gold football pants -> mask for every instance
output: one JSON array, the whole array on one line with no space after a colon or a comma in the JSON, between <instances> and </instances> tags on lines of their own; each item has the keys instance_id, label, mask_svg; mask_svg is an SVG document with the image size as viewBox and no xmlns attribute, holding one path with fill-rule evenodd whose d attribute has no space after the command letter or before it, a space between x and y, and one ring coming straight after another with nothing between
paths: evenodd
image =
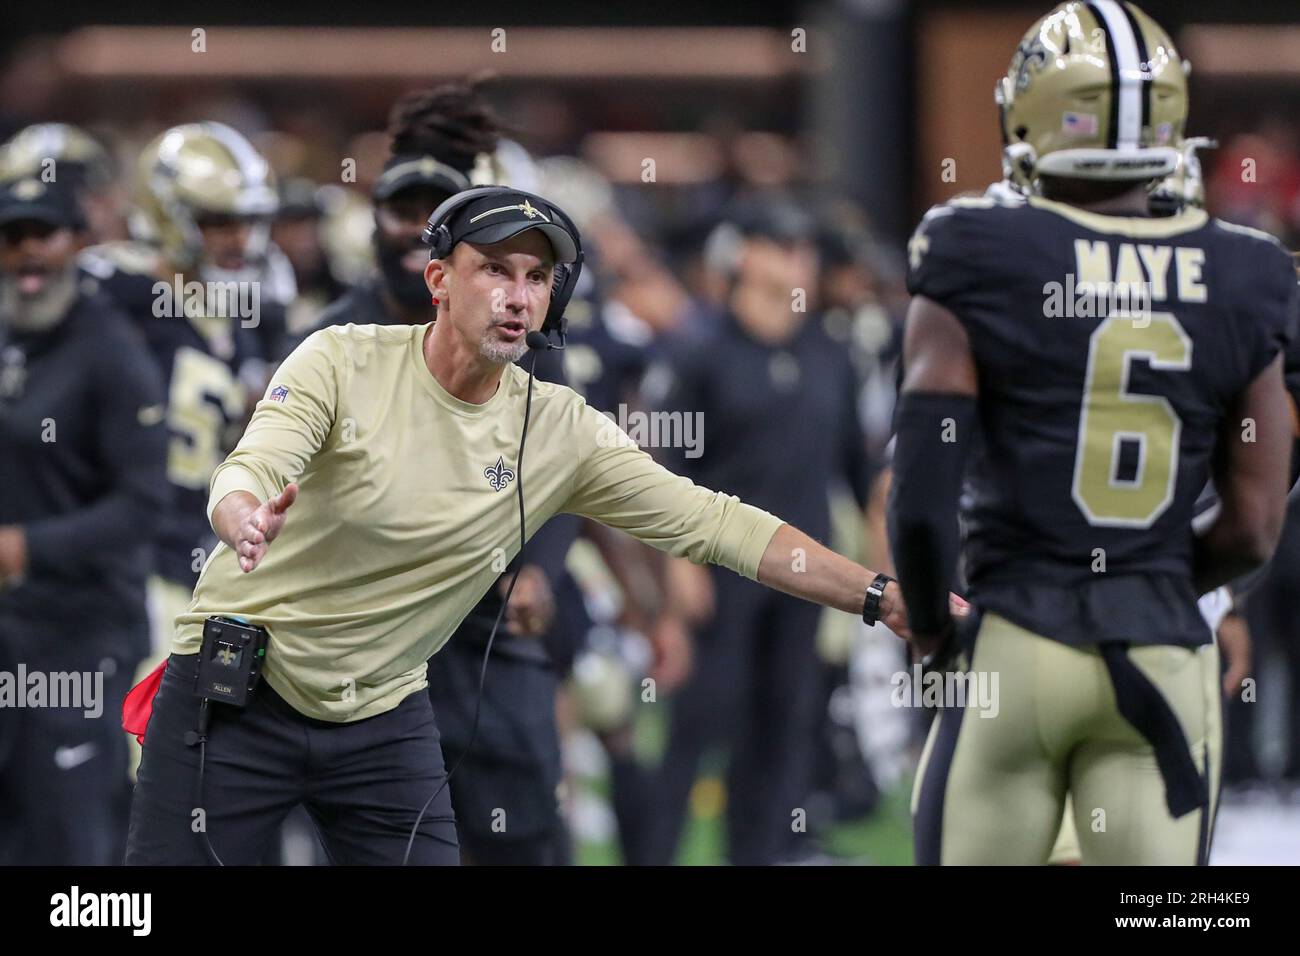
<instances>
[{"instance_id":1,"label":"gold football pants","mask_svg":"<svg viewBox=\"0 0 1300 956\"><path fill-rule=\"evenodd\" d=\"M997 675L998 700L996 708L945 707L934 721L918 772L912 803L918 863L967 864L1044 864L1054 851L1066 806L1070 805L1080 853L1084 864L1197 864L1207 856L1215 787L1211 787L1211 804L1174 819L1167 808L1164 782L1151 744L1120 714L1107 665L1096 648L1073 648L1025 630L990 612L980 621L971 672ZM1178 719L1200 776L1217 781L1221 740L1217 650L1213 644L1194 649L1163 645L1131 647L1128 657L1164 697Z\"/></svg>"}]
</instances>

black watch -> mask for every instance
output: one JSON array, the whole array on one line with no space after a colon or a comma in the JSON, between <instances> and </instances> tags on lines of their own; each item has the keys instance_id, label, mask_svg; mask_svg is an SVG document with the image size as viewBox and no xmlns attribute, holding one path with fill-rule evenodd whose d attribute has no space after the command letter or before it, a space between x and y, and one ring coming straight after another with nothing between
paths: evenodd
<instances>
[{"instance_id":1,"label":"black watch","mask_svg":"<svg viewBox=\"0 0 1300 956\"><path fill-rule=\"evenodd\" d=\"M862 616L863 621L869 626L875 625L879 621L881 599L888 584L895 581L895 579L883 573L878 573L868 587L863 607Z\"/></svg>"}]
</instances>

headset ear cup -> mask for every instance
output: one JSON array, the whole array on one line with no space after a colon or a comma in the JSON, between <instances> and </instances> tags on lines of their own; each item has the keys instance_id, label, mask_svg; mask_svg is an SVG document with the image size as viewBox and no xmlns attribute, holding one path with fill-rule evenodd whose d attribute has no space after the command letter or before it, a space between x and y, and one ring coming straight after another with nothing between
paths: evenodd
<instances>
[{"instance_id":1,"label":"headset ear cup","mask_svg":"<svg viewBox=\"0 0 1300 956\"><path fill-rule=\"evenodd\" d=\"M543 326L543 331L561 330L565 311L575 289L580 268L581 257L578 262L571 264L567 263L559 264L556 268L550 305Z\"/></svg>"},{"instance_id":2,"label":"headset ear cup","mask_svg":"<svg viewBox=\"0 0 1300 956\"><path fill-rule=\"evenodd\" d=\"M561 209L547 201L547 206L570 234L577 248L577 255L574 262L561 264L557 269L555 290L552 295L552 303L543 327L548 330L553 329L563 335L565 328L564 314L570 300L575 292L583 269L584 255L580 233L574 221ZM562 268L563 272L562 280L559 274Z\"/></svg>"},{"instance_id":3,"label":"headset ear cup","mask_svg":"<svg viewBox=\"0 0 1300 956\"><path fill-rule=\"evenodd\" d=\"M564 288L568 275L567 264L557 264L554 270L551 294L547 312L542 327L542 332L548 332L555 328L563 309L564 304L561 300L564 293Z\"/></svg>"},{"instance_id":4,"label":"headset ear cup","mask_svg":"<svg viewBox=\"0 0 1300 956\"><path fill-rule=\"evenodd\" d=\"M451 234L447 225L443 224L437 227L433 234L431 246L432 250L431 258L442 259L446 257L451 251Z\"/></svg>"}]
</instances>

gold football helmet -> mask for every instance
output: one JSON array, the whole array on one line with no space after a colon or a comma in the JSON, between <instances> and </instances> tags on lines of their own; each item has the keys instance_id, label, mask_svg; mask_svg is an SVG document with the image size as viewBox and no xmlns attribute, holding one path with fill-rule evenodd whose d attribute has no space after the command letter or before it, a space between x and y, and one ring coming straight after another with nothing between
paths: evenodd
<instances>
[{"instance_id":1,"label":"gold football helmet","mask_svg":"<svg viewBox=\"0 0 1300 956\"><path fill-rule=\"evenodd\" d=\"M1007 75L998 81L994 96L1001 110L1005 173L1022 186L1033 188L1039 175L1108 180L1155 180L1169 175L1177 169L1187 112L1187 68L1166 32L1134 4L1117 0L1062 3L1032 26L1015 51Z\"/></svg>"},{"instance_id":2,"label":"gold football helmet","mask_svg":"<svg viewBox=\"0 0 1300 956\"><path fill-rule=\"evenodd\" d=\"M0 181L6 182L28 176L47 180L51 174L57 176L60 168L70 169L77 185L100 190L113 180L113 166L108 154L102 145L89 134L75 126L59 123L42 123L24 127L0 148Z\"/></svg>"},{"instance_id":3,"label":"gold football helmet","mask_svg":"<svg viewBox=\"0 0 1300 956\"><path fill-rule=\"evenodd\" d=\"M186 270L203 261L203 239L197 223L205 217L228 217L256 220L245 259L252 264L263 259L269 239L270 220L279 205L271 167L242 134L219 122L201 122L171 127L144 148L137 167L136 206L131 218L131 229L136 238L155 244L171 264Z\"/></svg>"}]
</instances>

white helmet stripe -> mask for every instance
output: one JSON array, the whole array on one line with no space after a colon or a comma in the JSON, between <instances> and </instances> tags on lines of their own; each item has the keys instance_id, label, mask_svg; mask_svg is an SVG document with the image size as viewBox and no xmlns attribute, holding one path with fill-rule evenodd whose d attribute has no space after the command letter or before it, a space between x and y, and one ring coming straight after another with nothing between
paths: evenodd
<instances>
[{"instance_id":1,"label":"white helmet stripe","mask_svg":"<svg viewBox=\"0 0 1300 956\"><path fill-rule=\"evenodd\" d=\"M61 156L66 146L66 127L60 124L50 123L33 126L38 151L43 159Z\"/></svg>"},{"instance_id":2,"label":"white helmet stripe","mask_svg":"<svg viewBox=\"0 0 1300 956\"><path fill-rule=\"evenodd\" d=\"M1102 16L1113 47L1109 52L1116 62L1119 85L1115 94L1118 98L1116 147L1122 149L1139 147L1142 112L1142 66L1132 25L1117 0L1093 0L1091 6Z\"/></svg>"},{"instance_id":3,"label":"white helmet stripe","mask_svg":"<svg viewBox=\"0 0 1300 956\"><path fill-rule=\"evenodd\" d=\"M245 181L239 212L253 215L273 213L277 204L275 195L268 183L269 165L264 158L241 133L223 123L205 120L201 125L205 131L223 145L235 161Z\"/></svg>"},{"instance_id":4,"label":"white helmet stripe","mask_svg":"<svg viewBox=\"0 0 1300 956\"><path fill-rule=\"evenodd\" d=\"M227 125L213 121L207 121L202 124L203 129L221 143L236 161L244 178L252 185L258 184L267 177L267 164L263 158L242 135Z\"/></svg>"}]
</instances>

